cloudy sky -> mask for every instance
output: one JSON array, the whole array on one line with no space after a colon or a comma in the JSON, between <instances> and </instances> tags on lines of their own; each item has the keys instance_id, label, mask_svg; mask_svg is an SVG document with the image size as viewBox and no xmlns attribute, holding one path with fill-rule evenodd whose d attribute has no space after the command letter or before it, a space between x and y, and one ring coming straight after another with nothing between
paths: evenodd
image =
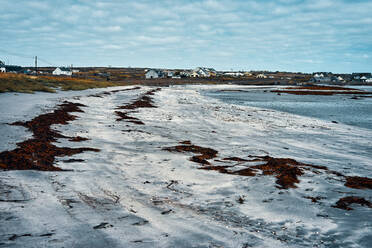
<instances>
[{"instance_id":1,"label":"cloudy sky","mask_svg":"<svg viewBox=\"0 0 372 248\"><path fill-rule=\"evenodd\" d=\"M40 66L55 65L94 66L119 66L169 68L192 68L198 66L207 66L222 70L257 70L261 69L311 72L316 71L351 72L372 71L372 0L260 0L255 1L245 0L166 0L162 1L150 0L138 0L134 1L116 0L99 1L89 0L0 0L0 60L14 64L29 65L33 63L32 56L38 55Z\"/></svg>"}]
</instances>

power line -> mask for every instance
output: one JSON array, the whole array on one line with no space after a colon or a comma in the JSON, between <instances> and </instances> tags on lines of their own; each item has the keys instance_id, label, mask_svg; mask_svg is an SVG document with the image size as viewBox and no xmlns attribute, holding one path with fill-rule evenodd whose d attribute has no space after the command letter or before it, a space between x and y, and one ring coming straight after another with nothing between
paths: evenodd
<instances>
[{"instance_id":1,"label":"power line","mask_svg":"<svg viewBox=\"0 0 372 248\"><path fill-rule=\"evenodd\" d=\"M0 51L9 55L20 57L24 58L33 59L34 57L35 56L31 56L19 53L10 52L0 48Z\"/></svg>"},{"instance_id":2,"label":"power line","mask_svg":"<svg viewBox=\"0 0 372 248\"><path fill-rule=\"evenodd\" d=\"M6 54L19 57L29 59L34 59L35 57L36 56L32 56L16 52L10 52L0 48L0 52L2 52ZM44 59L42 59L38 57L38 60L43 62L51 66L57 67L56 66L56 65Z\"/></svg>"},{"instance_id":3,"label":"power line","mask_svg":"<svg viewBox=\"0 0 372 248\"><path fill-rule=\"evenodd\" d=\"M47 61L48 60L42 59L38 57L38 61L39 60L49 65L56 67L56 65L52 63Z\"/></svg>"}]
</instances>

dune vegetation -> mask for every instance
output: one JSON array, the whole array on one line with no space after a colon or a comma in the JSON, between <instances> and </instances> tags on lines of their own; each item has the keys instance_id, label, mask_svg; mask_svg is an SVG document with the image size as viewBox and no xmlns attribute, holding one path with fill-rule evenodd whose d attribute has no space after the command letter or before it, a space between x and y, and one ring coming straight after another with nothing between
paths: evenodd
<instances>
[{"instance_id":1,"label":"dune vegetation","mask_svg":"<svg viewBox=\"0 0 372 248\"><path fill-rule=\"evenodd\" d=\"M0 73L0 93L9 92L34 93L32 92L38 91L49 92L53 93L57 90L83 90L93 88L101 88L113 86L124 85L123 82L100 81L65 77L39 76L33 76L17 74L5 73Z\"/></svg>"}]
</instances>

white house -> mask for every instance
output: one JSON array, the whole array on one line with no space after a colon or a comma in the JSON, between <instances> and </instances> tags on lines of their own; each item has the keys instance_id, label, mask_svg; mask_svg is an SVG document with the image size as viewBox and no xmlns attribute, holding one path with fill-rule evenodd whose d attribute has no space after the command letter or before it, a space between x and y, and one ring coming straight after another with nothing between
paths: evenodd
<instances>
[{"instance_id":1,"label":"white house","mask_svg":"<svg viewBox=\"0 0 372 248\"><path fill-rule=\"evenodd\" d=\"M172 78L174 76L174 72L172 71L164 71L165 76L169 78Z\"/></svg>"},{"instance_id":2,"label":"white house","mask_svg":"<svg viewBox=\"0 0 372 248\"><path fill-rule=\"evenodd\" d=\"M268 77L264 74L259 74L255 77L258 78L266 78Z\"/></svg>"},{"instance_id":3,"label":"white house","mask_svg":"<svg viewBox=\"0 0 372 248\"><path fill-rule=\"evenodd\" d=\"M163 77L163 73L160 71L152 69L148 70L145 74L145 78L148 79L152 79L159 78Z\"/></svg>"},{"instance_id":4,"label":"white house","mask_svg":"<svg viewBox=\"0 0 372 248\"><path fill-rule=\"evenodd\" d=\"M197 67L196 70L195 68L191 74L191 77L206 77L215 76L217 72L216 71L215 69L211 68Z\"/></svg>"},{"instance_id":5,"label":"white house","mask_svg":"<svg viewBox=\"0 0 372 248\"><path fill-rule=\"evenodd\" d=\"M194 71L190 73L190 77L195 77L193 78L198 77L200 76L198 72L196 71Z\"/></svg>"},{"instance_id":6,"label":"white house","mask_svg":"<svg viewBox=\"0 0 372 248\"><path fill-rule=\"evenodd\" d=\"M239 77L244 76L244 74L240 72L227 72L223 73L223 75L235 77Z\"/></svg>"},{"instance_id":7,"label":"white house","mask_svg":"<svg viewBox=\"0 0 372 248\"><path fill-rule=\"evenodd\" d=\"M210 77L210 74L206 68L197 67L193 72L192 76L193 75L195 77Z\"/></svg>"},{"instance_id":8,"label":"white house","mask_svg":"<svg viewBox=\"0 0 372 248\"><path fill-rule=\"evenodd\" d=\"M330 77L313 77L310 81L310 82L321 83L328 83L332 81L332 78ZM333 80L335 83L337 80L336 76Z\"/></svg>"},{"instance_id":9,"label":"white house","mask_svg":"<svg viewBox=\"0 0 372 248\"><path fill-rule=\"evenodd\" d=\"M6 72L6 68L4 67L0 67L0 73L5 73Z\"/></svg>"},{"instance_id":10,"label":"white house","mask_svg":"<svg viewBox=\"0 0 372 248\"><path fill-rule=\"evenodd\" d=\"M52 73L54 75L61 75L72 76L72 70L71 70L67 68L59 67L55 69Z\"/></svg>"},{"instance_id":11,"label":"white house","mask_svg":"<svg viewBox=\"0 0 372 248\"><path fill-rule=\"evenodd\" d=\"M324 78L325 77L323 73L319 74L317 72L314 76L315 79L322 78Z\"/></svg>"},{"instance_id":12,"label":"white house","mask_svg":"<svg viewBox=\"0 0 372 248\"><path fill-rule=\"evenodd\" d=\"M182 76L185 77L191 77L191 74L193 74L189 71L184 70L186 71L181 71L180 74L181 78Z\"/></svg>"}]
</instances>

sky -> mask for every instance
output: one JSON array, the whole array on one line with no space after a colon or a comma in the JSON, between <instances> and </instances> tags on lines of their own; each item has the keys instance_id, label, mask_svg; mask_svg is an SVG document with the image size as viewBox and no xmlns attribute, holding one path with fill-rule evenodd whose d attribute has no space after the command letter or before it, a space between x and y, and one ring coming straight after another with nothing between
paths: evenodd
<instances>
[{"instance_id":1,"label":"sky","mask_svg":"<svg viewBox=\"0 0 372 248\"><path fill-rule=\"evenodd\" d=\"M0 60L8 63L29 66L34 64L33 56L38 56L39 66L64 66L72 64L77 67L86 66L139 67L164 68L194 68L198 66L212 67L218 70L262 70L304 72L331 71L337 73L372 72L372 0L263 0L259 1L241 0L166 0L162 1L150 0L127 1L123 0L49 0L0 0Z\"/></svg>"}]
</instances>

